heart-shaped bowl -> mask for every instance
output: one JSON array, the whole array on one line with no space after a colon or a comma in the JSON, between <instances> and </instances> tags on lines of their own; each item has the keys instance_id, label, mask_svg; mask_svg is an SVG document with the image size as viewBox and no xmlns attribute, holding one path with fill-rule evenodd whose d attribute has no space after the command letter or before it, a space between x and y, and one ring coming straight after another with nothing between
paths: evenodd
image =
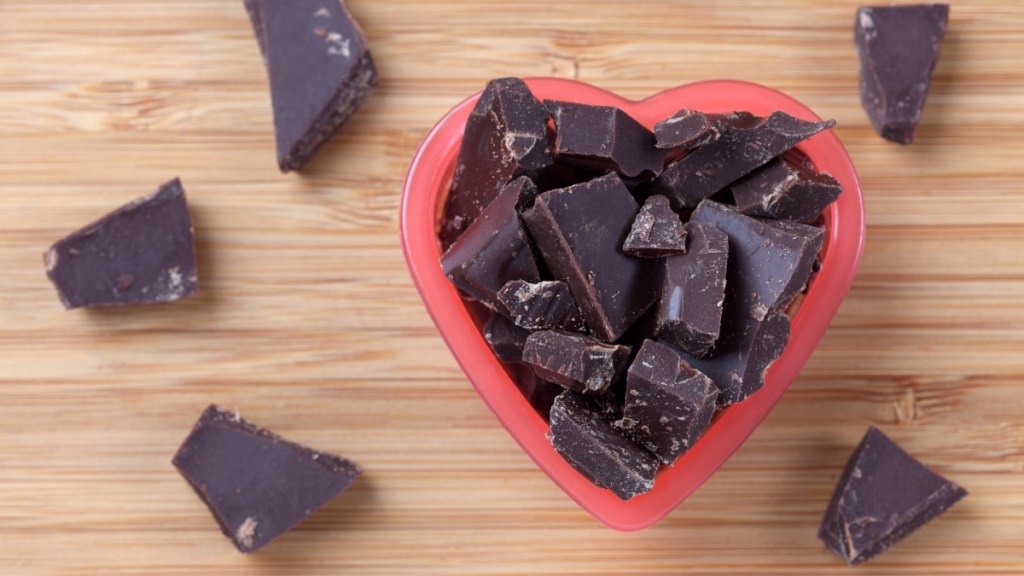
<instances>
[{"instance_id":1,"label":"heart-shaped bowl","mask_svg":"<svg viewBox=\"0 0 1024 576\"><path fill-rule=\"evenodd\" d=\"M439 267L441 253L437 235L438 218L449 190L466 121L479 96L478 92L449 111L427 135L411 163L404 185L400 218L401 240L409 271L432 319L466 376L497 418L537 465L583 508L610 528L625 531L647 528L662 518L692 493L731 456L773 408L813 352L853 281L865 238L863 199L855 168L840 141L830 129L797 145L819 169L830 173L843 185L843 194L823 213L827 233L820 257L821 267L791 319L791 338L781 356L768 369L763 388L744 401L721 411L697 444L671 466L660 471L652 491L623 502L611 492L598 487L570 466L554 449L546 437L548 425L525 398L483 338L480 322ZM684 107L717 114L741 110L764 116L778 110L806 120L821 120L809 108L777 90L742 81L716 80L683 85L635 102L584 83L556 78L536 78L525 80L536 97L618 107L649 128Z\"/></svg>"}]
</instances>

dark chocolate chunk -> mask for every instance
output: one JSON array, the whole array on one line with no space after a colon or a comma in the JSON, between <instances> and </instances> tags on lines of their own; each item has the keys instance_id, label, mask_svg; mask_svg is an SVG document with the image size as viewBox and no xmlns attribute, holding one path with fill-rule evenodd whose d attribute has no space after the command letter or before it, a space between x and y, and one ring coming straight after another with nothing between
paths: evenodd
<instances>
[{"instance_id":1,"label":"dark chocolate chunk","mask_svg":"<svg viewBox=\"0 0 1024 576\"><path fill-rule=\"evenodd\" d=\"M548 133L548 112L533 95L527 85L519 78L503 78L489 81L468 119L461 145L452 186L445 205L441 236L446 248L481 214L507 183L522 175L531 175L551 165L553 161Z\"/></svg>"},{"instance_id":2,"label":"dark chocolate chunk","mask_svg":"<svg viewBox=\"0 0 1024 576\"><path fill-rule=\"evenodd\" d=\"M929 469L903 450L875 427L871 426L847 464L825 513L818 535L825 545L849 564L858 564L876 556L948 509L968 494L966 490Z\"/></svg>"},{"instance_id":3,"label":"dark chocolate chunk","mask_svg":"<svg viewBox=\"0 0 1024 576\"><path fill-rule=\"evenodd\" d=\"M301 169L319 149L363 104L377 82L377 74L362 31L342 0L244 0L267 68L270 86L277 145L278 164L282 172Z\"/></svg>"},{"instance_id":4,"label":"dark chocolate chunk","mask_svg":"<svg viewBox=\"0 0 1024 576\"><path fill-rule=\"evenodd\" d=\"M660 300L657 309L656 334L659 339L668 341L688 353L698 357L704 357L719 338L724 303L729 253L729 237L711 223L687 222L689 250L687 254L665 258Z\"/></svg>"},{"instance_id":5,"label":"dark chocolate chunk","mask_svg":"<svg viewBox=\"0 0 1024 576\"><path fill-rule=\"evenodd\" d=\"M816 220L824 208L837 199L842 191L842 187L831 175L788 162L780 157L733 184L731 190L738 209L743 213L750 215L789 220L809 224Z\"/></svg>"},{"instance_id":6,"label":"dark chocolate chunk","mask_svg":"<svg viewBox=\"0 0 1024 576\"><path fill-rule=\"evenodd\" d=\"M630 347L621 345L607 344L581 334L552 330L533 332L527 337L522 356L522 361L531 365L539 377L580 393L595 394L603 392L611 385L626 366L630 355Z\"/></svg>"},{"instance_id":7,"label":"dark chocolate chunk","mask_svg":"<svg viewBox=\"0 0 1024 576\"><path fill-rule=\"evenodd\" d=\"M791 148L799 142L834 125L835 121L811 122L795 118L783 112L776 112L766 118L757 117L745 112L737 112L724 117L721 124L723 131L718 139L699 148L668 165L662 173L651 185L652 193L664 194L671 200L674 209L696 206L700 201L711 196L724 189L733 182Z\"/></svg>"},{"instance_id":8,"label":"dark chocolate chunk","mask_svg":"<svg viewBox=\"0 0 1024 576\"><path fill-rule=\"evenodd\" d=\"M717 139L720 135L716 123L706 115L701 112L683 108L669 118L656 124L654 128L658 148L690 150L709 143Z\"/></svg>"},{"instance_id":9,"label":"dark chocolate chunk","mask_svg":"<svg viewBox=\"0 0 1024 576\"><path fill-rule=\"evenodd\" d=\"M65 308L170 302L197 292L197 279L192 224L184 192L178 178L164 184L152 195L137 199L58 241L44 255L46 271Z\"/></svg>"},{"instance_id":10,"label":"dark chocolate chunk","mask_svg":"<svg viewBox=\"0 0 1024 576\"><path fill-rule=\"evenodd\" d=\"M510 280L540 281L540 277L536 261L527 235L519 218L518 207L532 201L537 189L527 177L521 177L503 188L498 196L446 252L441 259L442 269L451 282L466 294L493 309L501 311L503 307L497 298L497 293Z\"/></svg>"},{"instance_id":11,"label":"dark chocolate chunk","mask_svg":"<svg viewBox=\"0 0 1024 576\"><path fill-rule=\"evenodd\" d=\"M823 229L786 221L760 220L741 214L734 209L706 199L691 216L691 222L701 222L713 224L729 236L729 249L726 292L720 339L716 342L712 356L702 359L690 358L690 364L712 378L721 391L719 402L725 404L737 403L763 386L765 369L782 353L789 336L789 322L784 312L785 305L805 288L823 240Z\"/></svg>"},{"instance_id":12,"label":"dark chocolate chunk","mask_svg":"<svg viewBox=\"0 0 1024 576\"><path fill-rule=\"evenodd\" d=\"M651 452L664 463L671 464L697 441L707 428L715 411L718 389L709 377L694 369L672 348L647 339L629 367L623 418L617 425L637 443Z\"/></svg>"},{"instance_id":13,"label":"dark chocolate chunk","mask_svg":"<svg viewBox=\"0 0 1024 576\"><path fill-rule=\"evenodd\" d=\"M661 172L666 152L657 149L654 134L619 108L546 100L545 105L551 113L556 127L555 156L560 161L603 172L613 171L627 177L654 176Z\"/></svg>"},{"instance_id":14,"label":"dark chocolate chunk","mask_svg":"<svg viewBox=\"0 0 1024 576\"><path fill-rule=\"evenodd\" d=\"M623 252L636 257L657 258L686 252L686 231L679 215L672 211L668 198L655 194L647 199L634 220L630 231L623 245Z\"/></svg>"},{"instance_id":15,"label":"dark chocolate chunk","mask_svg":"<svg viewBox=\"0 0 1024 576\"><path fill-rule=\"evenodd\" d=\"M531 283L521 280L511 280L497 293L497 299L504 307L517 326L530 330L544 330L558 328L581 333L587 329L582 315L573 298L566 283L561 281L546 281Z\"/></svg>"},{"instance_id":16,"label":"dark chocolate chunk","mask_svg":"<svg viewBox=\"0 0 1024 576\"><path fill-rule=\"evenodd\" d=\"M613 425L611 420L587 398L567 390L556 398L550 413L551 426L549 436L553 446L575 469L599 486L610 490L623 500L628 500L651 489L654 484L658 463L654 456L625 437Z\"/></svg>"},{"instance_id":17,"label":"dark chocolate chunk","mask_svg":"<svg viewBox=\"0 0 1024 576\"><path fill-rule=\"evenodd\" d=\"M943 40L949 13L949 4L918 4L899 6L871 6L858 8L854 31L854 39L860 59L860 83L862 104L878 134L888 140L902 144L911 144L921 116Z\"/></svg>"},{"instance_id":18,"label":"dark chocolate chunk","mask_svg":"<svg viewBox=\"0 0 1024 576\"><path fill-rule=\"evenodd\" d=\"M353 483L362 472L358 465L340 457L312 450L286 440L267 430L259 428L241 419L238 414L210 406L202 415L173 458L173 464L207 505L223 532L242 553L250 553L264 546L301 522Z\"/></svg>"},{"instance_id":19,"label":"dark chocolate chunk","mask_svg":"<svg viewBox=\"0 0 1024 576\"><path fill-rule=\"evenodd\" d=\"M523 348L530 332L514 324L511 319L497 313L493 313L484 325L483 332L485 339L497 357L505 362L516 362L521 361Z\"/></svg>"},{"instance_id":20,"label":"dark chocolate chunk","mask_svg":"<svg viewBox=\"0 0 1024 576\"><path fill-rule=\"evenodd\" d=\"M516 363L507 367L510 375L519 390L541 417L547 420L555 398L566 390L563 387L537 377L531 366L521 363Z\"/></svg>"},{"instance_id":21,"label":"dark chocolate chunk","mask_svg":"<svg viewBox=\"0 0 1024 576\"><path fill-rule=\"evenodd\" d=\"M610 342L622 335L654 302L657 288L655 262L626 256L620 249L639 207L619 177L613 173L585 183L547 192L537 197L534 206L523 213L523 218L545 261L555 278L567 283L590 328L598 338Z\"/></svg>"}]
</instances>

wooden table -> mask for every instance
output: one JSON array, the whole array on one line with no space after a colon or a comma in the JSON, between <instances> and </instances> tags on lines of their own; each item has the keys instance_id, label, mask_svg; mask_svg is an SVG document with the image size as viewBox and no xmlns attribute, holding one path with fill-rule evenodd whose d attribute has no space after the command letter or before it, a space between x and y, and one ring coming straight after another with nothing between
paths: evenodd
<instances>
[{"instance_id":1,"label":"wooden table","mask_svg":"<svg viewBox=\"0 0 1024 576\"><path fill-rule=\"evenodd\" d=\"M916 455L972 491L962 505L856 573L923 574L1024 574L1024 5L980 0L954 5L945 47L916 144L902 148L877 138L859 105L856 56L851 42L854 2L557 2L352 0L352 9L366 28L383 80L375 96L302 176L276 172L266 75L240 0L1 0L0 19L0 575L245 574L851 574L814 536L840 468L869 423L879 426ZM642 533L609 532L580 510L521 452L474 394L436 333L406 273L398 243L397 212L404 170L422 136L447 109L494 76L571 76L635 98L700 78L731 77L777 86L839 123L837 131L858 166L867 202L869 238L857 282L815 355L772 415L718 474L662 523ZM200 412L211 401L240 409L246 417L306 444L352 457L368 471L355 487L282 540L251 558L237 554L168 461ZM176 304L153 308L64 312L44 276L41 254L54 239L176 175L185 181L196 222L203 294Z\"/></svg>"}]
</instances>

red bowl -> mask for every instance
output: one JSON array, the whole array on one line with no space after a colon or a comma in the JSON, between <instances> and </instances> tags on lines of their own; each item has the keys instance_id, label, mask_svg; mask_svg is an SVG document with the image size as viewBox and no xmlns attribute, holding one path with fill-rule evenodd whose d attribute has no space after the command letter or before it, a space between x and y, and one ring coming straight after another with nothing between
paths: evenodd
<instances>
[{"instance_id":1,"label":"red bowl","mask_svg":"<svg viewBox=\"0 0 1024 576\"><path fill-rule=\"evenodd\" d=\"M821 255L822 267L792 319L792 336L780 358L769 367L763 388L743 402L724 409L696 445L670 467L660 470L653 490L625 502L611 492L598 487L570 466L552 447L545 435L549 426L524 397L486 343L477 322L458 293L441 271L436 221L448 193L466 120L479 96L478 92L449 111L425 138L413 160L406 177L401 204L400 227L404 253L410 273L432 319L474 388L498 419L536 464L582 507L610 528L627 531L649 528L690 495L722 465L762 421L796 377L821 338L853 281L865 238L863 197L853 163L833 131L822 132L797 146L821 170L829 172L843 185L844 193L825 213L826 239ZM742 109L761 116L779 110L807 120L821 120L811 110L781 92L752 83L723 80L686 84L635 102L583 83L556 78L539 78L525 80L539 99L555 99L618 107L648 127L684 108L723 113Z\"/></svg>"}]
</instances>

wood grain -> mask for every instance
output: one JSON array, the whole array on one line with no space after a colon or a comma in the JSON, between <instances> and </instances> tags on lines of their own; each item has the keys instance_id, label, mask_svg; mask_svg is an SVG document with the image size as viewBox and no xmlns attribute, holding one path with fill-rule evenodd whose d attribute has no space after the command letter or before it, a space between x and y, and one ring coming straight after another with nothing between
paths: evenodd
<instances>
[{"instance_id":1,"label":"wood grain","mask_svg":"<svg viewBox=\"0 0 1024 576\"><path fill-rule=\"evenodd\" d=\"M879 425L915 454L972 491L961 505L859 572L877 574L1024 574L1024 317L1024 3L987 0L956 2L918 142L905 149L877 139L858 103L856 57L851 41L854 3L820 0L680 2L350 0L365 28L384 79L374 98L301 176L277 173L265 74L240 0L1 0L0 13L0 575L476 574L849 574L815 539L816 526L843 463L868 424ZM443 112L494 76L570 76L637 98L685 82L722 76L775 85L840 123L837 130L859 169L867 201L869 238L859 279L819 349L774 413L717 475L661 524L641 533L619 534L600 527L539 472L478 401L426 316L406 273L398 244L397 210L404 171L420 139ZM368 472L351 491L274 545L250 558L236 553L168 461L202 408L212 401L240 409L248 417L297 440L355 458ZM42 271L41 254L52 240L178 174L186 184L197 225L202 295L158 309L63 312Z\"/></svg>"}]
</instances>

